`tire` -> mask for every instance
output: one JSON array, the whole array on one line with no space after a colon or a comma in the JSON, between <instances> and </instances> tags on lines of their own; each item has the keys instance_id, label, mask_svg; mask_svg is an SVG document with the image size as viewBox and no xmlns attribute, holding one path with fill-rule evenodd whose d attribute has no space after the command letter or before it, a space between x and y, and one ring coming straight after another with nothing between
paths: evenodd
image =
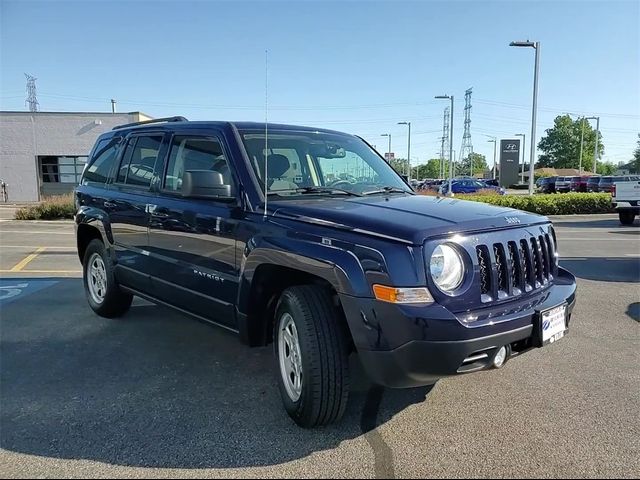
<instances>
[{"instance_id":1,"label":"tire","mask_svg":"<svg viewBox=\"0 0 640 480\"><path fill-rule=\"evenodd\" d=\"M121 290L115 278L113 264L110 257L101 240L95 239L89 243L85 252L83 263L83 279L86 297L92 310L99 315L106 318L115 318L120 317L128 311L133 300L133 296Z\"/></svg>"},{"instance_id":2,"label":"tire","mask_svg":"<svg viewBox=\"0 0 640 480\"><path fill-rule=\"evenodd\" d=\"M318 286L306 285L288 288L282 293L276 309L274 336L274 347L278 373L278 384L285 408L290 417L301 427L308 428L323 426L337 421L342 417L347 404L349 392L349 336L346 324L334 304L328 291ZM295 382L288 383L285 377L292 378L285 365L294 365L296 361L287 363L287 351L291 358L295 358L295 348L290 349L283 333L293 323L298 341L298 368L301 374L298 392L292 392Z\"/></svg>"},{"instance_id":3,"label":"tire","mask_svg":"<svg viewBox=\"0 0 640 480\"><path fill-rule=\"evenodd\" d=\"M636 213L632 210L620 210L619 213L619 219L621 224L624 225L632 225L634 222Z\"/></svg>"}]
</instances>

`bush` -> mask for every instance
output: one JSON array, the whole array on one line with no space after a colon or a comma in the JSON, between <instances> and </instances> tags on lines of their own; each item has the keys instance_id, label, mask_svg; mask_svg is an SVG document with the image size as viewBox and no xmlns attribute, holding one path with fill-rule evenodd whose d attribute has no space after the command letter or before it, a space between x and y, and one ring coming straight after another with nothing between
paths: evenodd
<instances>
[{"instance_id":1,"label":"bush","mask_svg":"<svg viewBox=\"0 0 640 480\"><path fill-rule=\"evenodd\" d=\"M568 193L566 194L536 195L532 196L522 195L455 195L459 199L475 201L527 211L544 215L585 214L612 213L611 195L607 193Z\"/></svg>"},{"instance_id":2,"label":"bush","mask_svg":"<svg viewBox=\"0 0 640 480\"><path fill-rule=\"evenodd\" d=\"M54 196L46 198L39 204L18 209L13 217L17 220L44 220L67 219L72 219L76 211L72 194Z\"/></svg>"}]
</instances>

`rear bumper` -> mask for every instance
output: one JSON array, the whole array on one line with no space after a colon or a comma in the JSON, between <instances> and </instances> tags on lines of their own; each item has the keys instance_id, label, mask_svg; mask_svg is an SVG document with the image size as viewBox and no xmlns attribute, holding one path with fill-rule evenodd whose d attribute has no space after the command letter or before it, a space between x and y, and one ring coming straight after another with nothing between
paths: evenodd
<instances>
[{"instance_id":1,"label":"rear bumper","mask_svg":"<svg viewBox=\"0 0 640 480\"><path fill-rule=\"evenodd\" d=\"M540 312L562 304L567 303L567 328L576 299L575 277L561 268L556 283L540 295L531 298L511 309L509 304L504 304L494 312L508 312L501 317L489 313L490 321L480 326L465 325L453 314L448 311L448 319L438 306L423 307L422 315L417 317L418 311L370 300L375 303L360 305L360 311L354 310L354 302L342 300L361 361L372 381L381 385L393 388L404 388L432 384L442 378L489 368L495 354L500 347L507 346L516 356L540 345L539 324ZM368 331L375 333L365 341L360 335L362 322L366 322ZM468 361L477 354L480 359ZM403 337L409 339L396 345ZM375 338L374 344L369 343Z\"/></svg>"},{"instance_id":2,"label":"rear bumper","mask_svg":"<svg viewBox=\"0 0 640 480\"><path fill-rule=\"evenodd\" d=\"M630 209L636 211L640 211L640 205L638 205L638 201L617 201L613 200L612 204L615 209Z\"/></svg>"}]
</instances>

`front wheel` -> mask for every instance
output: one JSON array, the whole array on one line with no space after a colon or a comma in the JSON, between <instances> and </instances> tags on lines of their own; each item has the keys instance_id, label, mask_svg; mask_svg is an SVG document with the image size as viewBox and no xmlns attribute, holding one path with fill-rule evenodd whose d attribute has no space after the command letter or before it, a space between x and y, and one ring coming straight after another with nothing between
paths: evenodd
<instances>
[{"instance_id":1,"label":"front wheel","mask_svg":"<svg viewBox=\"0 0 640 480\"><path fill-rule=\"evenodd\" d=\"M621 224L624 225L631 225L634 223L635 217L635 212L632 210L620 210L619 213L619 219Z\"/></svg>"},{"instance_id":2,"label":"front wheel","mask_svg":"<svg viewBox=\"0 0 640 480\"><path fill-rule=\"evenodd\" d=\"M347 327L333 303L329 292L318 286L307 285L288 288L282 294L276 310L276 321L274 331L274 347L279 371L278 384L286 411L299 426L309 428L330 424L340 419L346 407L349 391L349 374L348 363L349 345Z\"/></svg>"},{"instance_id":3,"label":"front wheel","mask_svg":"<svg viewBox=\"0 0 640 480\"><path fill-rule=\"evenodd\" d=\"M89 305L98 315L108 318L114 318L122 316L127 312L131 305L133 296L122 291L116 281L112 262L101 240L94 239L89 244L85 252L83 264L83 275L85 291Z\"/></svg>"}]
</instances>

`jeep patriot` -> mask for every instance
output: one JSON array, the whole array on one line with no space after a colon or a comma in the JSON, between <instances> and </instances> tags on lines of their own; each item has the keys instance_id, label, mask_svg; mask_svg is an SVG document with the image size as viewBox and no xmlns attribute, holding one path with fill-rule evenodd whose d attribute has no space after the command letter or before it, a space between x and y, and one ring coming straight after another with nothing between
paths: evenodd
<instances>
[{"instance_id":1,"label":"jeep patriot","mask_svg":"<svg viewBox=\"0 0 640 480\"><path fill-rule=\"evenodd\" d=\"M574 276L559 266L556 233L547 217L453 198L417 195L375 150L359 137L324 129L248 122L189 122L181 116L118 126L98 138L75 193L77 245L88 303L99 316L110 318L125 315L135 295L170 307L237 333L241 341L252 347L273 343L278 385L286 411L300 427L315 427L339 420L345 409L349 392L349 355L356 352L373 383L398 388L429 385L444 377L501 367L507 360L561 339L567 332L575 302L576 284Z\"/></svg>"}]
</instances>

